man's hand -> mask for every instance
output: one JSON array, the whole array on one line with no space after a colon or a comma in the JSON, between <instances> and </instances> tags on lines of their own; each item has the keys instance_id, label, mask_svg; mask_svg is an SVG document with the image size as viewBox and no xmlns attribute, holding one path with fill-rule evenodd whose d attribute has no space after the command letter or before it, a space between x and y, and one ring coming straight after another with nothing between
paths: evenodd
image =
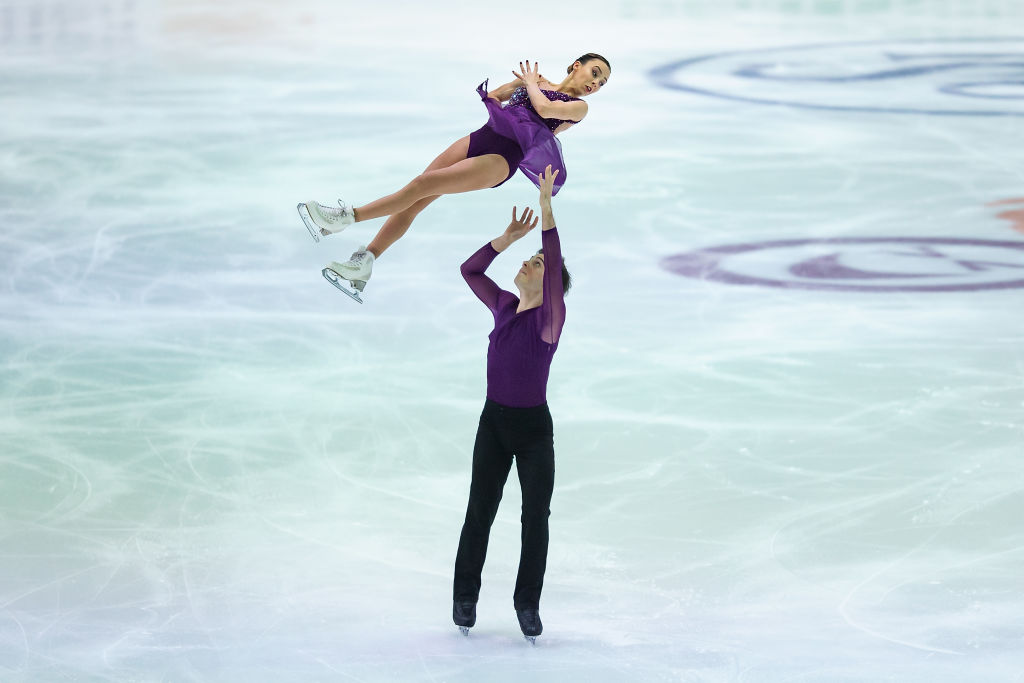
<instances>
[{"instance_id":1,"label":"man's hand","mask_svg":"<svg viewBox=\"0 0 1024 683\"><path fill-rule=\"evenodd\" d=\"M535 228L540 220L540 217L535 216L533 210L530 208L525 209L521 218L517 216L517 207L513 206L512 220L502 235L491 242L493 248L499 252L503 251L510 245L524 236L529 232Z\"/></svg>"},{"instance_id":2,"label":"man's hand","mask_svg":"<svg viewBox=\"0 0 1024 683\"><path fill-rule=\"evenodd\" d=\"M542 230L547 230L555 227L551 203L551 199L554 181L558 174L559 170L552 171L550 163L543 173L538 176L540 183L540 197L539 201L543 220Z\"/></svg>"},{"instance_id":3,"label":"man's hand","mask_svg":"<svg viewBox=\"0 0 1024 683\"><path fill-rule=\"evenodd\" d=\"M559 170L552 171L550 163L538 177L540 184L540 205L550 207L554 180L558 176Z\"/></svg>"},{"instance_id":4,"label":"man's hand","mask_svg":"<svg viewBox=\"0 0 1024 683\"><path fill-rule=\"evenodd\" d=\"M504 235L511 243L521 238L537 226L540 217L534 217L534 211L530 208L525 209L521 218L517 218L517 207L514 206L512 220L506 229Z\"/></svg>"}]
</instances>

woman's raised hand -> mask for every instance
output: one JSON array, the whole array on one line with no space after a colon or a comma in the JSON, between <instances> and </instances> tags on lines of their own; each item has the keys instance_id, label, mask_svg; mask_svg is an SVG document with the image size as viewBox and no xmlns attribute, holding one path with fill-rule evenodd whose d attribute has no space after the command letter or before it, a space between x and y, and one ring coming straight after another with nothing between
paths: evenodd
<instances>
[{"instance_id":1,"label":"woman's raised hand","mask_svg":"<svg viewBox=\"0 0 1024 683\"><path fill-rule=\"evenodd\" d=\"M504 232L504 236L508 239L510 243L519 239L535 228L539 221L539 217L535 217L532 208L525 209L521 218L517 218L517 207L513 206L512 220Z\"/></svg>"},{"instance_id":2,"label":"woman's raised hand","mask_svg":"<svg viewBox=\"0 0 1024 683\"><path fill-rule=\"evenodd\" d=\"M541 79L539 72L539 64L534 62L531 70L531 64L529 60L526 60L524 69L524 62L519 62L520 73L513 70L513 74L525 84L528 85L532 83L537 84Z\"/></svg>"}]
</instances>

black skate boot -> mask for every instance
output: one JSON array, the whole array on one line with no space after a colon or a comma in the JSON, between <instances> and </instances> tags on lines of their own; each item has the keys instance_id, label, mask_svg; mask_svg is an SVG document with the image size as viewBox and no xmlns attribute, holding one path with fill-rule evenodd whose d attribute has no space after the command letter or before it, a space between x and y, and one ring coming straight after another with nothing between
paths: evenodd
<instances>
[{"instance_id":1,"label":"black skate boot","mask_svg":"<svg viewBox=\"0 0 1024 683\"><path fill-rule=\"evenodd\" d=\"M535 644L536 637L541 635L543 628L538 609L534 608L528 608L524 609L517 609L516 611L519 623L524 636L531 644Z\"/></svg>"},{"instance_id":2,"label":"black skate boot","mask_svg":"<svg viewBox=\"0 0 1024 683\"><path fill-rule=\"evenodd\" d=\"M476 617L476 604L471 602L465 602L453 601L453 621L459 628L463 635L469 635L469 629L475 625Z\"/></svg>"}]
</instances>

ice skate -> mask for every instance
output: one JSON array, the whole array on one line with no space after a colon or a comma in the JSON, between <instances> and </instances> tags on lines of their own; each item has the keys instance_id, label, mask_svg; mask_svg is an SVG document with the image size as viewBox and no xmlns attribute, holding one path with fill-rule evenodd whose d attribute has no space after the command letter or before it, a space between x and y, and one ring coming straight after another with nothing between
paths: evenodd
<instances>
[{"instance_id":1,"label":"ice skate","mask_svg":"<svg viewBox=\"0 0 1024 683\"><path fill-rule=\"evenodd\" d=\"M538 609L526 609L518 610L517 608L516 612L520 626L526 640L535 645L537 636L541 635L543 628Z\"/></svg>"},{"instance_id":2,"label":"ice skate","mask_svg":"<svg viewBox=\"0 0 1024 683\"><path fill-rule=\"evenodd\" d=\"M346 263L330 262L322 271L323 276L338 289L358 302L364 303L360 295L371 275L374 258L373 254L366 250L364 245L354 252Z\"/></svg>"},{"instance_id":3,"label":"ice skate","mask_svg":"<svg viewBox=\"0 0 1024 683\"><path fill-rule=\"evenodd\" d=\"M476 603L455 601L453 604L453 621L459 628L463 635L469 636L469 629L475 625L476 617Z\"/></svg>"},{"instance_id":4,"label":"ice skate","mask_svg":"<svg viewBox=\"0 0 1024 683\"><path fill-rule=\"evenodd\" d=\"M297 210L314 241L319 242L320 237L340 232L354 222L354 210L339 199L339 208L331 207L322 205L314 201L297 204Z\"/></svg>"}]
</instances>

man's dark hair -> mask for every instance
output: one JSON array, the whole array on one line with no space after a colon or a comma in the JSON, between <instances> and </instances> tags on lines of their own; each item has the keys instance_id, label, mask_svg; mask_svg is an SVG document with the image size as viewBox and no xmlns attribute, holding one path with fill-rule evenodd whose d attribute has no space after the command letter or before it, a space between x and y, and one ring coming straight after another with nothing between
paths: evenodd
<instances>
[{"instance_id":1,"label":"man's dark hair","mask_svg":"<svg viewBox=\"0 0 1024 683\"><path fill-rule=\"evenodd\" d=\"M562 260L562 273L563 295L567 295L572 285L572 277L566 266L564 258ZM543 254L543 249L541 249L536 253Z\"/></svg>"}]
</instances>

